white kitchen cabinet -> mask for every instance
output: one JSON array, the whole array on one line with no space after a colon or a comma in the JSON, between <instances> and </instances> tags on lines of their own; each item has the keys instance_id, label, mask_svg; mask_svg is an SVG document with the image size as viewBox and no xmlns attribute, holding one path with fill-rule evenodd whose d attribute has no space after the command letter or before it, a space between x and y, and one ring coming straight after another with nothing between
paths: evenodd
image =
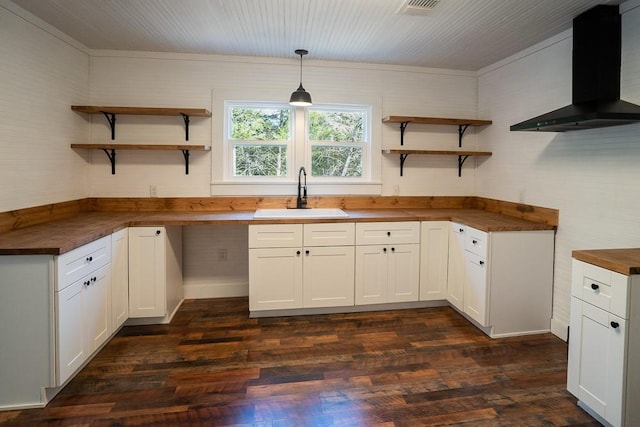
<instances>
[{"instance_id":1,"label":"white kitchen cabinet","mask_svg":"<svg viewBox=\"0 0 640 427\"><path fill-rule=\"evenodd\" d=\"M353 223L318 223L314 224L270 224L249 226L249 297L250 311L346 306L353 305L354 293L354 233L355 227Z\"/></svg>"},{"instance_id":2,"label":"white kitchen cabinet","mask_svg":"<svg viewBox=\"0 0 640 427\"><path fill-rule=\"evenodd\" d=\"M572 266L572 287L567 385L568 390L579 399L579 404L595 416L602 422L614 426L633 426L640 425L640 410L636 404L640 399L640 368L637 362L640 352L640 318L638 314L640 294L640 275L626 275L574 259Z\"/></svg>"},{"instance_id":3,"label":"white kitchen cabinet","mask_svg":"<svg viewBox=\"0 0 640 427\"><path fill-rule=\"evenodd\" d=\"M111 254L112 258L111 279L111 329L115 332L122 326L129 316L129 308L128 249L128 229L125 228L112 234L112 245Z\"/></svg>"},{"instance_id":4,"label":"white kitchen cabinet","mask_svg":"<svg viewBox=\"0 0 640 427\"><path fill-rule=\"evenodd\" d=\"M421 225L420 254L420 285L419 298L422 301L439 300L447 299L447 293L449 230L451 224L447 221L423 221Z\"/></svg>"},{"instance_id":5,"label":"white kitchen cabinet","mask_svg":"<svg viewBox=\"0 0 640 427\"><path fill-rule=\"evenodd\" d=\"M496 337L546 332L550 330L552 299L554 236L554 230L518 231L498 231L486 232L467 226L452 223L450 246L449 284L448 299L460 311L491 337ZM463 268L459 271L454 263L460 262L461 246L465 248L462 252ZM461 297L457 294L461 278L463 291ZM463 309L458 305L461 300Z\"/></svg>"},{"instance_id":6,"label":"white kitchen cabinet","mask_svg":"<svg viewBox=\"0 0 640 427\"><path fill-rule=\"evenodd\" d=\"M447 276L447 294L446 298L448 302L460 311L464 311L464 292L465 270L465 253L464 246L466 237L465 232L466 226L458 223L451 222L449 225L449 238Z\"/></svg>"},{"instance_id":7,"label":"white kitchen cabinet","mask_svg":"<svg viewBox=\"0 0 640 427\"><path fill-rule=\"evenodd\" d=\"M166 226L168 227L129 227L129 318L153 318L164 317L159 323L168 323L173 316L182 301L182 235L180 227ZM158 323L158 319L153 319L151 323Z\"/></svg>"},{"instance_id":8,"label":"white kitchen cabinet","mask_svg":"<svg viewBox=\"0 0 640 427\"><path fill-rule=\"evenodd\" d=\"M55 301L57 316L56 322L57 339L56 346L57 350L56 361L56 384L62 384L78 369L79 369L87 358L89 353L84 331L85 327L85 323L83 318L85 310L83 306L83 289L84 285L82 281L78 281L73 284L56 293Z\"/></svg>"},{"instance_id":9,"label":"white kitchen cabinet","mask_svg":"<svg viewBox=\"0 0 640 427\"><path fill-rule=\"evenodd\" d=\"M371 223L356 223L355 294L355 305L418 301L420 265L420 222L375 222Z\"/></svg>"}]
</instances>

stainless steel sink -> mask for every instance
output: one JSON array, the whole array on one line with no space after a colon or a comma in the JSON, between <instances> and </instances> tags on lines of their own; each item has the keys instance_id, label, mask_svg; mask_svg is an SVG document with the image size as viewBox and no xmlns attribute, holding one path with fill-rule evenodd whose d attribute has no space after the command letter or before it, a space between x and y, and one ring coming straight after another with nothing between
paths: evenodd
<instances>
[{"instance_id":1,"label":"stainless steel sink","mask_svg":"<svg viewBox=\"0 0 640 427\"><path fill-rule=\"evenodd\" d=\"M308 218L347 218L349 215L339 208L321 208L299 209L288 209L257 209L254 215L254 219L265 219Z\"/></svg>"}]
</instances>

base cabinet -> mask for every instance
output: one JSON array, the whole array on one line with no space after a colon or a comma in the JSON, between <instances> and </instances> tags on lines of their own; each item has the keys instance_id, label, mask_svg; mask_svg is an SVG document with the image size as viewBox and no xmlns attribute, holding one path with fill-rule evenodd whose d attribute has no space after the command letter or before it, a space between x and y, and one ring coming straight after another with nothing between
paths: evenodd
<instances>
[{"instance_id":1,"label":"base cabinet","mask_svg":"<svg viewBox=\"0 0 640 427\"><path fill-rule=\"evenodd\" d=\"M348 306L353 305L354 297L354 223L319 223L317 224L283 224L249 225L249 302L251 311Z\"/></svg>"},{"instance_id":2,"label":"base cabinet","mask_svg":"<svg viewBox=\"0 0 640 427\"><path fill-rule=\"evenodd\" d=\"M600 420L613 426L633 426L640 425L640 410L636 404L640 399L640 370L637 361L640 356L640 330L640 319L635 312L640 294L640 275L627 276L590 264L573 259L572 288L567 385L568 390L579 399L579 404L597 416Z\"/></svg>"},{"instance_id":3,"label":"base cabinet","mask_svg":"<svg viewBox=\"0 0 640 427\"><path fill-rule=\"evenodd\" d=\"M420 260L420 222L388 222L356 223L355 292L355 304L359 305L418 301L419 295Z\"/></svg>"},{"instance_id":4,"label":"base cabinet","mask_svg":"<svg viewBox=\"0 0 640 427\"><path fill-rule=\"evenodd\" d=\"M446 298L448 302L460 311L464 311L464 292L465 270L465 254L464 250L465 232L466 226L456 223L449 223L448 259L447 274L447 289Z\"/></svg>"},{"instance_id":5,"label":"base cabinet","mask_svg":"<svg viewBox=\"0 0 640 427\"><path fill-rule=\"evenodd\" d=\"M422 301L443 300L447 298L448 257L449 247L449 233L450 223L447 221L423 221L421 225L420 254L420 280L419 299Z\"/></svg>"},{"instance_id":6,"label":"base cabinet","mask_svg":"<svg viewBox=\"0 0 640 427\"><path fill-rule=\"evenodd\" d=\"M112 234L112 263L111 286L111 314L112 330L117 331L125 322L129 316L129 285L128 240L128 229L126 228Z\"/></svg>"},{"instance_id":7,"label":"base cabinet","mask_svg":"<svg viewBox=\"0 0 640 427\"><path fill-rule=\"evenodd\" d=\"M182 300L182 235L180 227L129 227L129 318L150 318L165 317L164 323L168 322Z\"/></svg>"}]
</instances>

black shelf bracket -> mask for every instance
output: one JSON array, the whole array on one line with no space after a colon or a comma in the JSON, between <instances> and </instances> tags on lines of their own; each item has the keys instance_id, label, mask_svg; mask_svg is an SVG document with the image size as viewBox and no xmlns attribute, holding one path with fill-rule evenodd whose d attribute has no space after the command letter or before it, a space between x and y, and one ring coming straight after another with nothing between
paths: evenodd
<instances>
[{"instance_id":1,"label":"black shelf bracket","mask_svg":"<svg viewBox=\"0 0 640 427\"><path fill-rule=\"evenodd\" d=\"M400 136L401 136L400 140L401 146L403 146L404 140L404 134L407 126L409 122L407 121L400 123Z\"/></svg>"},{"instance_id":2,"label":"black shelf bracket","mask_svg":"<svg viewBox=\"0 0 640 427\"><path fill-rule=\"evenodd\" d=\"M185 127L185 141L189 141L189 127L190 119L189 115L182 113L181 114L182 116L184 121Z\"/></svg>"},{"instance_id":3,"label":"black shelf bracket","mask_svg":"<svg viewBox=\"0 0 640 427\"><path fill-rule=\"evenodd\" d=\"M115 113L111 113L103 111L102 112L103 114L107 120L110 126L111 132L111 140L115 140L115 131L116 117Z\"/></svg>"},{"instance_id":4,"label":"black shelf bracket","mask_svg":"<svg viewBox=\"0 0 640 427\"><path fill-rule=\"evenodd\" d=\"M409 154L410 153L406 153L404 154L400 154L400 176L403 176L403 170L405 161Z\"/></svg>"},{"instance_id":5,"label":"black shelf bracket","mask_svg":"<svg viewBox=\"0 0 640 427\"><path fill-rule=\"evenodd\" d=\"M101 150L107 155L111 164L111 172L113 176L115 174L116 154L115 149L107 149L105 148Z\"/></svg>"},{"instance_id":6,"label":"black shelf bracket","mask_svg":"<svg viewBox=\"0 0 640 427\"><path fill-rule=\"evenodd\" d=\"M182 151L185 163L185 174L188 175L189 173L189 159L190 153L188 149L184 149L180 151Z\"/></svg>"},{"instance_id":7,"label":"black shelf bracket","mask_svg":"<svg viewBox=\"0 0 640 427\"><path fill-rule=\"evenodd\" d=\"M458 158L458 176L461 177L462 166L469 156L467 155L461 156L463 155L459 155Z\"/></svg>"},{"instance_id":8,"label":"black shelf bracket","mask_svg":"<svg viewBox=\"0 0 640 427\"><path fill-rule=\"evenodd\" d=\"M463 147L462 146L462 141L464 134L467 129L469 125L470 124L466 124L464 125L460 125L458 126L459 142L459 148Z\"/></svg>"}]
</instances>

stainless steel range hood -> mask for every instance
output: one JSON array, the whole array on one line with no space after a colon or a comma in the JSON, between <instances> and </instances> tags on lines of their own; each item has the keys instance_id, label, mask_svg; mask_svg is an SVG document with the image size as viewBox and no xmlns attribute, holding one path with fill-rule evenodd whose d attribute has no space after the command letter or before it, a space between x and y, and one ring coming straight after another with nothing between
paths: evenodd
<instances>
[{"instance_id":1,"label":"stainless steel range hood","mask_svg":"<svg viewBox=\"0 0 640 427\"><path fill-rule=\"evenodd\" d=\"M599 5L576 17L573 22L573 41L572 104L511 126L510 131L538 131L563 132L630 124L640 122L640 106L620 100L621 29L621 19L618 6Z\"/></svg>"}]
</instances>

